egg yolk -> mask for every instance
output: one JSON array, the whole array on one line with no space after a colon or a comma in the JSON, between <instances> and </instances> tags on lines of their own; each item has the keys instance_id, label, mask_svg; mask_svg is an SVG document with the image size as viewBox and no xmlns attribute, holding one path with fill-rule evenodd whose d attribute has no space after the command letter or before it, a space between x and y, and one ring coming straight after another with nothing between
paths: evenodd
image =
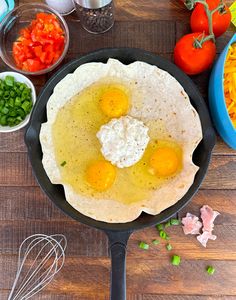
<instances>
[{"instance_id":1,"label":"egg yolk","mask_svg":"<svg viewBox=\"0 0 236 300\"><path fill-rule=\"evenodd\" d=\"M177 171L180 164L179 158L176 153L175 150L169 147L161 147L156 150L152 155L150 159L150 165L156 175L163 176L170 176L174 174Z\"/></svg>"},{"instance_id":2,"label":"egg yolk","mask_svg":"<svg viewBox=\"0 0 236 300\"><path fill-rule=\"evenodd\" d=\"M109 88L101 97L100 102L100 106L103 112L108 116L113 118L115 117L119 117L123 115L127 114L129 106L129 101L128 97L126 93L120 89L116 88Z\"/></svg>"},{"instance_id":3,"label":"egg yolk","mask_svg":"<svg viewBox=\"0 0 236 300\"><path fill-rule=\"evenodd\" d=\"M89 166L87 170L86 177L87 181L95 190L100 191L104 191L108 189L114 183L116 176L116 169L110 162L104 161L97 161Z\"/></svg>"}]
</instances>

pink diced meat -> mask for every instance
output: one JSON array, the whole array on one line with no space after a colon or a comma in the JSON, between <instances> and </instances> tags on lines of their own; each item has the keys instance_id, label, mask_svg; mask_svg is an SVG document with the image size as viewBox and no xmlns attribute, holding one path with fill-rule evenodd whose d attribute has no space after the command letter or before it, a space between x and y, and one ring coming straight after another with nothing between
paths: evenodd
<instances>
[{"instance_id":1,"label":"pink diced meat","mask_svg":"<svg viewBox=\"0 0 236 300\"><path fill-rule=\"evenodd\" d=\"M190 213L188 213L187 212L186 217L182 218L182 222L183 226L182 225L183 230L186 235L189 234L200 234L200 230L202 226L202 223L200 222L198 217Z\"/></svg>"},{"instance_id":2,"label":"pink diced meat","mask_svg":"<svg viewBox=\"0 0 236 300\"><path fill-rule=\"evenodd\" d=\"M214 221L215 219L220 213L216 211L213 211L212 208L207 205L205 205L200 209L201 215L202 223L200 222L198 217L190 213L186 213L186 217L182 218L182 222L183 226L182 227L185 234L198 234L197 239L205 248L209 239L214 240L218 237L217 236L212 234L212 233L214 226ZM200 230L202 227L202 232L200 235Z\"/></svg>"},{"instance_id":3,"label":"pink diced meat","mask_svg":"<svg viewBox=\"0 0 236 300\"><path fill-rule=\"evenodd\" d=\"M216 235L212 235L212 233L214 226L214 221L215 219L220 213L216 211L213 211L212 208L207 205L204 205L200 210L201 214L201 218L203 222L203 233L197 237L198 240L205 248L209 239L214 240L218 237Z\"/></svg>"},{"instance_id":4,"label":"pink diced meat","mask_svg":"<svg viewBox=\"0 0 236 300\"><path fill-rule=\"evenodd\" d=\"M214 240L216 240L217 236L216 235L212 235L212 233L208 231L204 231L203 233L197 236L197 239L205 248L209 239Z\"/></svg>"},{"instance_id":5,"label":"pink diced meat","mask_svg":"<svg viewBox=\"0 0 236 300\"><path fill-rule=\"evenodd\" d=\"M201 218L203 222L203 231L207 231L212 232L212 231L214 227L214 222L215 218L219 215L219 212L211 210L213 209L207 205L204 205L200 210L201 214Z\"/></svg>"}]
</instances>

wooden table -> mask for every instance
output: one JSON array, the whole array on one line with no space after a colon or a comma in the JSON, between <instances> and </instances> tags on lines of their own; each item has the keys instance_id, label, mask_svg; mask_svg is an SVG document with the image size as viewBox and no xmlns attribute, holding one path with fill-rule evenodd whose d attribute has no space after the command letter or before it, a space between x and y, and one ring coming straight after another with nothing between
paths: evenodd
<instances>
[{"instance_id":1,"label":"wooden table","mask_svg":"<svg viewBox=\"0 0 236 300\"><path fill-rule=\"evenodd\" d=\"M152 248L148 252L138 248L138 241L143 240L149 242L158 236L155 228L150 228L133 234L128 246L127 265L127 280L128 300L191 300L236 299L236 160L236 153L227 147L219 137L208 172L200 190L189 205L181 212L180 217L188 211L198 214L200 206L207 204L222 213L216 220L215 233L219 238L214 242L210 241L206 250L192 237L185 237L180 226L169 229L174 252L182 257L181 267L173 267L170 263L170 253L165 250L165 243ZM106 237L102 232L77 223L59 211L40 190L32 174L24 143L24 129L15 133L0 135L0 268L0 300L6 299L16 271L17 251L22 240L29 235L36 233L64 233L68 239L67 259L64 268L48 288L33 299L47 300L51 299L70 300L100 300L109 299L109 280L110 262ZM75 14L66 18L71 34L71 43L65 62L98 48L123 46L143 48L171 60L175 41L189 31L188 21L190 14L177 0L117 0L117 12L115 27L106 34L95 36L82 30ZM209 71L193 78L206 100ZM232 27L225 35L217 40L217 52L220 53L233 33ZM38 92L52 74L32 78ZM214 276L209 276L205 271L205 267L211 263L216 269ZM8 70L6 66L0 61L1 71ZM18 0L18 4L29 2L29 0ZM228 0L228 5L234 1Z\"/></svg>"}]
</instances>

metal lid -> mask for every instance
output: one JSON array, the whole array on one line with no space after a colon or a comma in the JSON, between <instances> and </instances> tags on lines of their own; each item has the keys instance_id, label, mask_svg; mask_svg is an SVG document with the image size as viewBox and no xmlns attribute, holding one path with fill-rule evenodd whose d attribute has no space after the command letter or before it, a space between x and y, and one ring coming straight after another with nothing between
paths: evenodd
<instances>
[{"instance_id":1,"label":"metal lid","mask_svg":"<svg viewBox=\"0 0 236 300\"><path fill-rule=\"evenodd\" d=\"M75 2L76 3L85 8L92 9L97 9L105 6L112 2L112 0L74 0Z\"/></svg>"}]
</instances>

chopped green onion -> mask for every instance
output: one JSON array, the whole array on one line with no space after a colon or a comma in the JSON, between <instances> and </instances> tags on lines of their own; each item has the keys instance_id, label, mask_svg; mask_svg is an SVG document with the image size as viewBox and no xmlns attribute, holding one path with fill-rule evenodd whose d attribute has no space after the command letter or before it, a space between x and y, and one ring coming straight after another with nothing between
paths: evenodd
<instances>
[{"instance_id":1,"label":"chopped green onion","mask_svg":"<svg viewBox=\"0 0 236 300\"><path fill-rule=\"evenodd\" d=\"M16 97L15 100L15 106L21 106L21 99L18 97Z\"/></svg>"},{"instance_id":2,"label":"chopped green onion","mask_svg":"<svg viewBox=\"0 0 236 300\"><path fill-rule=\"evenodd\" d=\"M167 228L171 226L171 224L170 220L166 223L165 224L165 228Z\"/></svg>"},{"instance_id":3,"label":"chopped green onion","mask_svg":"<svg viewBox=\"0 0 236 300\"><path fill-rule=\"evenodd\" d=\"M178 219L172 218L171 217L170 224L172 225L176 225L174 226L179 225L180 225L180 221Z\"/></svg>"},{"instance_id":4,"label":"chopped green onion","mask_svg":"<svg viewBox=\"0 0 236 300\"><path fill-rule=\"evenodd\" d=\"M180 264L181 260L180 256L176 255L173 255L171 260L172 264L173 265L178 266Z\"/></svg>"},{"instance_id":5,"label":"chopped green onion","mask_svg":"<svg viewBox=\"0 0 236 300\"><path fill-rule=\"evenodd\" d=\"M13 117L17 116L17 112L13 109L12 108L9 112L9 116Z\"/></svg>"},{"instance_id":6,"label":"chopped green onion","mask_svg":"<svg viewBox=\"0 0 236 300\"><path fill-rule=\"evenodd\" d=\"M159 231L163 230L164 228L163 224L157 224L156 227Z\"/></svg>"},{"instance_id":7,"label":"chopped green onion","mask_svg":"<svg viewBox=\"0 0 236 300\"><path fill-rule=\"evenodd\" d=\"M172 245L168 243L166 246L166 249L169 251L173 250L172 249Z\"/></svg>"},{"instance_id":8,"label":"chopped green onion","mask_svg":"<svg viewBox=\"0 0 236 300\"><path fill-rule=\"evenodd\" d=\"M208 266L206 270L208 271L206 272L210 275L213 275L215 271L215 268L212 266Z\"/></svg>"},{"instance_id":9,"label":"chopped green onion","mask_svg":"<svg viewBox=\"0 0 236 300\"><path fill-rule=\"evenodd\" d=\"M10 107L14 107L14 99L12 98L10 98L8 102L8 103Z\"/></svg>"},{"instance_id":10,"label":"chopped green onion","mask_svg":"<svg viewBox=\"0 0 236 300\"><path fill-rule=\"evenodd\" d=\"M7 119L6 115L2 115L4 116L1 116L0 121L0 125L5 126L7 123Z\"/></svg>"},{"instance_id":11,"label":"chopped green onion","mask_svg":"<svg viewBox=\"0 0 236 300\"><path fill-rule=\"evenodd\" d=\"M24 101L21 107L23 108L25 112L27 112L30 106L30 102L26 101Z\"/></svg>"},{"instance_id":12,"label":"chopped green onion","mask_svg":"<svg viewBox=\"0 0 236 300\"><path fill-rule=\"evenodd\" d=\"M167 233L163 230L162 229L159 233L159 235L162 239L169 240L170 238Z\"/></svg>"},{"instance_id":13,"label":"chopped green onion","mask_svg":"<svg viewBox=\"0 0 236 300\"><path fill-rule=\"evenodd\" d=\"M6 106L2 108L1 113L4 114L8 114L9 110Z\"/></svg>"},{"instance_id":14,"label":"chopped green onion","mask_svg":"<svg viewBox=\"0 0 236 300\"><path fill-rule=\"evenodd\" d=\"M5 99L3 100L6 100L10 98L10 94L9 91L5 91L4 94L3 98Z\"/></svg>"},{"instance_id":15,"label":"chopped green onion","mask_svg":"<svg viewBox=\"0 0 236 300\"><path fill-rule=\"evenodd\" d=\"M12 87L13 87L14 83L15 80L13 76L6 76L5 81L6 85Z\"/></svg>"},{"instance_id":16,"label":"chopped green onion","mask_svg":"<svg viewBox=\"0 0 236 300\"><path fill-rule=\"evenodd\" d=\"M148 250L149 249L149 245L148 244L144 242L140 242L139 244L139 248L143 249L144 250Z\"/></svg>"},{"instance_id":17,"label":"chopped green onion","mask_svg":"<svg viewBox=\"0 0 236 300\"><path fill-rule=\"evenodd\" d=\"M156 239L152 241L152 244L157 245L161 242L160 241Z\"/></svg>"},{"instance_id":18,"label":"chopped green onion","mask_svg":"<svg viewBox=\"0 0 236 300\"><path fill-rule=\"evenodd\" d=\"M166 232L162 230L160 230L159 234L162 239L165 239L166 237Z\"/></svg>"},{"instance_id":19,"label":"chopped green onion","mask_svg":"<svg viewBox=\"0 0 236 300\"><path fill-rule=\"evenodd\" d=\"M18 115L23 119L25 118L25 112L20 106L17 110Z\"/></svg>"},{"instance_id":20,"label":"chopped green onion","mask_svg":"<svg viewBox=\"0 0 236 300\"><path fill-rule=\"evenodd\" d=\"M15 92L13 91L14 90L10 91L10 96L13 97L15 96Z\"/></svg>"},{"instance_id":21,"label":"chopped green onion","mask_svg":"<svg viewBox=\"0 0 236 300\"><path fill-rule=\"evenodd\" d=\"M63 167L66 165L66 161L63 161L61 164L62 168Z\"/></svg>"}]
</instances>

